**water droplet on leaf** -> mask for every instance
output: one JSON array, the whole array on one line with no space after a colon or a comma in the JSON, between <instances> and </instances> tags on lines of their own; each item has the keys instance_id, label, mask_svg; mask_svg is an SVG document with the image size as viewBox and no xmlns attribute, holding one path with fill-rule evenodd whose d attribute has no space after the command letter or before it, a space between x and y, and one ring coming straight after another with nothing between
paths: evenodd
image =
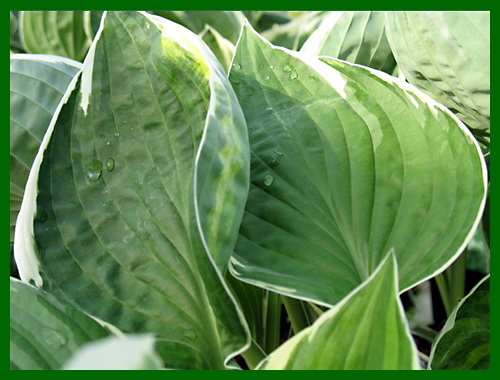
<instances>
[{"instance_id":1,"label":"water droplet on leaf","mask_svg":"<svg viewBox=\"0 0 500 380\"><path fill-rule=\"evenodd\" d=\"M93 182L97 181L100 177L102 172L102 163L98 160L94 159L86 165L84 167L85 173L88 179L92 182Z\"/></svg>"},{"instance_id":2,"label":"water droplet on leaf","mask_svg":"<svg viewBox=\"0 0 500 380\"><path fill-rule=\"evenodd\" d=\"M295 80L298 76L298 74L296 70L292 70L289 76L289 80Z\"/></svg>"},{"instance_id":3,"label":"water droplet on leaf","mask_svg":"<svg viewBox=\"0 0 500 380\"><path fill-rule=\"evenodd\" d=\"M274 177L270 175L266 175L263 182L264 182L264 185L268 186L272 185L272 184L274 181Z\"/></svg>"},{"instance_id":4,"label":"water droplet on leaf","mask_svg":"<svg viewBox=\"0 0 500 380\"><path fill-rule=\"evenodd\" d=\"M105 143L106 147L107 146L111 145L111 141L110 140L106 140Z\"/></svg>"},{"instance_id":5,"label":"water droplet on leaf","mask_svg":"<svg viewBox=\"0 0 500 380\"><path fill-rule=\"evenodd\" d=\"M271 166L276 166L280 165L280 162L283 156L284 156L283 152L278 151L274 150L272 156L271 154L272 159Z\"/></svg>"},{"instance_id":6,"label":"water droplet on leaf","mask_svg":"<svg viewBox=\"0 0 500 380\"><path fill-rule=\"evenodd\" d=\"M239 62L235 61L234 63L233 61L232 68L233 68L237 70L241 69L241 64Z\"/></svg>"},{"instance_id":7,"label":"water droplet on leaf","mask_svg":"<svg viewBox=\"0 0 500 380\"><path fill-rule=\"evenodd\" d=\"M106 161L106 167L108 172L110 172L114 169L115 163L114 159L112 158L108 158Z\"/></svg>"},{"instance_id":8,"label":"water droplet on leaf","mask_svg":"<svg viewBox=\"0 0 500 380\"><path fill-rule=\"evenodd\" d=\"M283 72L291 72L293 69L294 68L290 65L285 65L283 69Z\"/></svg>"},{"instance_id":9,"label":"water droplet on leaf","mask_svg":"<svg viewBox=\"0 0 500 380\"><path fill-rule=\"evenodd\" d=\"M272 65L269 66L270 69L274 69L274 66Z\"/></svg>"},{"instance_id":10,"label":"water droplet on leaf","mask_svg":"<svg viewBox=\"0 0 500 380\"><path fill-rule=\"evenodd\" d=\"M120 132L118 131L114 133L114 137L118 138L120 136Z\"/></svg>"},{"instance_id":11,"label":"water droplet on leaf","mask_svg":"<svg viewBox=\"0 0 500 380\"><path fill-rule=\"evenodd\" d=\"M264 80L270 80L270 76L269 75L265 75L264 78Z\"/></svg>"}]
</instances>

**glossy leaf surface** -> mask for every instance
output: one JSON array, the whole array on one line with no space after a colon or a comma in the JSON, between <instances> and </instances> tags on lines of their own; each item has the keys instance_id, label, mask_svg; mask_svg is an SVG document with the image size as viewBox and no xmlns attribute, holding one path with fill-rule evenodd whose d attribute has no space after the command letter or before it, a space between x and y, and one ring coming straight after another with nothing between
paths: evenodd
<instances>
[{"instance_id":1,"label":"glossy leaf surface","mask_svg":"<svg viewBox=\"0 0 500 380\"><path fill-rule=\"evenodd\" d=\"M397 278L397 267L395 256L391 254L381 264L371 277L333 308L322 315L314 324L286 342L270 355L259 365L258 369L277 370L343 370L347 369L366 370L398 369L402 370L419 369L417 350L411 336L402 305L399 300Z\"/></svg>"},{"instance_id":2,"label":"glossy leaf surface","mask_svg":"<svg viewBox=\"0 0 500 380\"><path fill-rule=\"evenodd\" d=\"M392 52L385 33L385 12L377 11L337 11L331 13L305 42L300 50L307 54L328 56L335 58L381 70L391 74L396 65Z\"/></svg>"},{"instance_id":3,"label":"glossy leaf surface","mask_svg":"<svg viewBox=\"0 0 500 380\"><path fill-rule=\"evenodd\" d=\"M455 112L459 118L471 128L488 132L490 128L490 14L486 11L461 11L421 12L411 11L409 12L387 12L387 28L388 38L399 66L409 82L428 92L437 100Z\"/></svg>"},{"instance_id":4,"label":"glossy leaf surface","mask_svg":"<svg viewBox=\"0 0 500 380\"><path fill-rule=\"evenodd\" d=\"M248 143L243 115L223 69L200 38L184 28L164 19L137 12L109 12L104 16L100 29L85 61L81 76L76 79L51 124L51 136L42 143L43 154L38 154L34 165L28 181L29 200L23 203L15 240L23 280L32 279L78 304L88 312L128 333L150 332L158 336L156 348L168 368L203 369L220 368L247 343L246 326L224 282L223 277L236 237L248 189ZM35 217L34 232L38 253L30 246L30 228L33 216L43 214L44 218Z\"/></svg>"},{"instance_id":5,"label":"glossy leaf surface","mask_svg":"<svg viewBox=\"0 0 500 380\"><path fill-rule=\"evenodd\" d=\"M246 25L237 47L230 77L246 117L251 145L251 186L244 216L232 263L232 271L240 279L290 296L330 305L335 304L371 275L389 249L394 249L398 262L401 292L445 269L460 253L478 224L485 198L485 167L478 146L466 128L451 113L415 88L381 72L325 57L323 62L314 57L272 46Z\"/></svg>"},{"instance_id":6,"label":"glossy leaf surface","mask_svg":"<svg viewBox=\"0 0 500 380\"><path fill-rule=\"evenodd\" d=\"M10 282L10 368L25 370L51 370L60 369L64 362L85 343L108 336L109 332L94 320L71 305L52 295L40 289L22 282L11 277Z\"/></svg>"}]
</instances>

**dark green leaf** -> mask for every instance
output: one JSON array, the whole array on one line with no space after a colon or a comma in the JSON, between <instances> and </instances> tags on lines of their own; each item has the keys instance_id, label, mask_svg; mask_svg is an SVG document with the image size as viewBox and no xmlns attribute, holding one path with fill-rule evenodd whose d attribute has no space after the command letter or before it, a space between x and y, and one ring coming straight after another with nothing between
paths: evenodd
<instances>
[{"instance_id":1,"label":"dark green leaf","mask_svg":"<svg viewBox=\"0 0 500 380\"><path fill-rule=\"evenodd\" d=\"M10 363L11 369L31 370L40 369L60 369L62 365L79 347L88 342L107 336L109 332L94 320L71 305L52 295L40 289L11 278L10 283Z\"/></svg>"},{"instance_id":2,"label":"dark green leaf","mask_svg":"<svg viewBox=\"0 0 500 380\"><path fill-rule=\"evenodd\" d=\"M28 201L24 201L19 219L20 227L15 242L21 261L30 265L20 266L22 278L31 278L76 303L85 310L129 333L153 332L158 338L156 348L168 368L201 369L220 368L248 343L245 323L223 280L236 237L248 189L248 145L244 117L222 67L200 38L175 23L143 12L106 12L74 90L67 95L52 124L51 137L42 142L41 151L35 160L41 169L34 165L27 184ZM30 240L30 230L35 209L37 214L44 212L47 218L34 221L34 233L39 254L34 253ZM38 274L37 261L40 262L41 278Z\"/></svg>"},{"instance_id":3,"label":"dark green leaf","mask_svg":"<svg viewBox=\"0 0 500 380\"><path fill-rule=\"evenodd\" d=\"M486 275L467 296L462 299L451 314L443 328L438 335L433 343L429 365L432 370L466 370L470 369L481 370L490 369L490 276Z\"/></svg>"}]
</instances>

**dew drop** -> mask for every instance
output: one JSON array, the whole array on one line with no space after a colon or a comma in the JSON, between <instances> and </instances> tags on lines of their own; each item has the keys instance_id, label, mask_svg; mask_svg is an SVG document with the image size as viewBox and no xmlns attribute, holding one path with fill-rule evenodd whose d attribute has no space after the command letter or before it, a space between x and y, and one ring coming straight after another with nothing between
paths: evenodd
<instances>
[{"instance_id":1,"label":"dew drop","mask_svg":"<svg viewBox=\"0 0 500 380\"><path fill-rule=\"evenodd\" d=\"M120 132L118 131L117 130L114 134L114 137L118 138L120 136Z\"/></svg>"},{"instance_id":2,"label":"dew drop","mask_svg":"<svg viewBox=\"0 0 500 380\"><path fill-rule=\"evenodd\" d=\"M100 177L102 172L102 163L98 160L94 159L86 165L84 167L85 173L88 179L92 182L93 182L97 181Z\"/></svg>"},{"instance_id":3,"label":"dew drop","mask_svg":"<svg viewBox=\"0 0 500 380\"><path fill-rule=\"evenodd\" d=\"M234 63L233 61L232 68L233 68L237 70L241 69L241 64L239 62L235 61Z\"/></svg>"},{"instance_id":4,"label":"dew drop","mask_svg":"<svg viewBox=\"0 0 500 380\"><path fill-rule=\"evenodd\" d=\"M267 80L265 81L270 80L270 76L269 75L265 75L264 78L264 80Z\"/></svg>"},{"instance_id":5,"label":"dew drop","mask_svg":"<svg viewBox=\"0 0 500 380\"><path fill-rule=\"evenodd\" d=\"M284 156L283 152L278 151L274 150L272 155L271 156L272 160L271 165L272 166L274 167L280 165L280 162L283 156Z\"/></svg>"},{"instance_id":6,"label":"dew drop","mask_svg":"<svg viewBox=\"0 0 500 380\"><path fill-rule=\"evenodd\" d=\"M185 337L192 341L196 340L197 336L197 335L194 329L188 329L185 334Z\"/></svg>"},{"instance_id":7,"label":"dew drop","mask_svg":"<svg viewBox=\"0 0 500 380\"><path fill-rule=\"evenodd\" d=\"M310 80L313 81L318 82L319 80L319 78L318 77L313 75L314 76L309 76Z\"/></svg>"},{"instance_id":8,"label":"dew drop","mask_svg":"<svg viewBox=\"0 0 500 380\"><path fill-rule=\"evenodd\" d=\"M53 348L59 348L67 343L67 339L63 332L59 330L60 331L46 327L42 327L42 329L41 334L46 343Z\"/></svg>"},{"instance_id":9,"label":"dew drop","mask_svg":"<svg viewBox=\"0 0 500 380\"><path fill-rule=\"evenodd\" d=\"M106 140L105 143L106 147L107 146L111 145L111 141L110 140Z\"/></svg>"},{"instance_id":10,"label":"dew drop","mask_svg":"<svg viewBox=\"0 0 500 380\"><path fill-rule=\"evenodd\" d=\"M271 106L267 106L266 109L268 111L272 111L273 109Z\"/></svg>"},{"instance_id":11,"label":"dew drop","mask_svg":"<svg viewBox=\"0 0 500 380\"><path fill-rule=\"evenodd\" d=\"M274 67L275 66L271 65L270 64L269 69L274 69Z\"/></svg>"},{"instance_id":12,"label":"dew drop","mask_svg":"<svg viewBox=\"0 0 500 380\"><path fill-rule=\"evenodd\" d=\"M285 65L283 69L283 72L291 72L293 69L294 68L290 65Z\"/></svg>"},{"instance_id":13,"label":"dew drop","mask_svg":"<svg viewBox=\"0 0 500 380\"><path fill-rule=\"evenodd\" d=\"M296 70L292 70L290 73L289 78L290 82L292 80L295 80L298 76L298 74Z\"/></svg>"},{"instance_id":14,"label":"dew drop","mask_svg":"<svg viewBox=\"0 0 500 380\"><path fill-rule=\"evenodd\" d=\"M108 172L110 172L114 169L115 163L114 159L112 158L108 158L106 161L106 168Z\"/></svg>"},{"instance_id":15,"label":"dew drop","mask_svg":"<svg viewBox=\"0 0 500 380\"><path fill-rule=\"evenodd\" d=\"M272 184L274 181L274 177L270 175L266 175L263 182L264 182L264 185L268 186L272 185Z\"/></svg>"}]
</instances>

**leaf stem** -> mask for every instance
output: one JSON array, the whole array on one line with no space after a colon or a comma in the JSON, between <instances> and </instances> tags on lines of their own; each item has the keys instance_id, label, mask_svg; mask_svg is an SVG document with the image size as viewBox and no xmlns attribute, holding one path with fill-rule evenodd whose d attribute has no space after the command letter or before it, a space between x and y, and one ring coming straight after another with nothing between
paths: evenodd
<instances>
[{"instance_id":1,"label":"leaf stem","mask_svg":"<svg viewBox=\"0 0 500 380\"><path fill-rule=\"evenodd\" d=\"M291 322L295 334L296 334L311 324L301 301L296 299L295 299L282 295L283 304L284 304Z\"/></svg>"}]
</instances>

